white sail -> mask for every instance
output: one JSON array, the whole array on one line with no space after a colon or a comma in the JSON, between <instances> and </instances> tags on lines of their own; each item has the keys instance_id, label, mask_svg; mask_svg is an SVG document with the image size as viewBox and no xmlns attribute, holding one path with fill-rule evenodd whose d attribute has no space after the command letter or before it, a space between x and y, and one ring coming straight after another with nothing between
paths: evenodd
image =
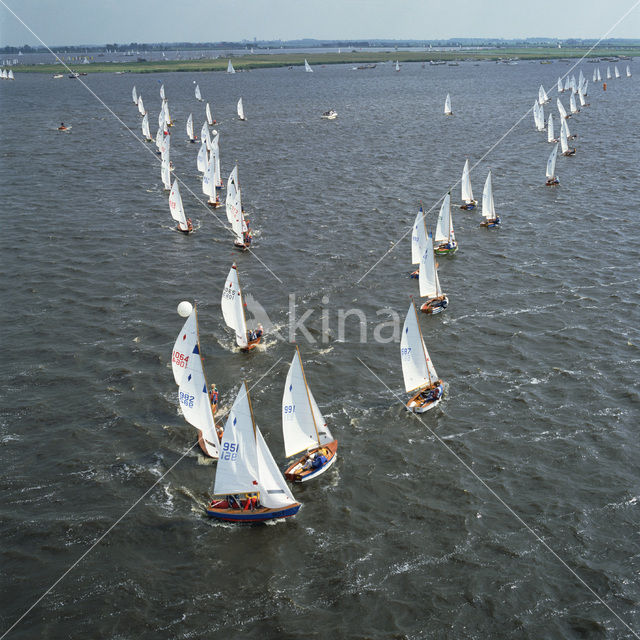
<instances>
[{"instance_id":1,"label":"white sail","mask_svg":"<svg viewBox=\"0 0 640 640\"><path fill-rule=\"evenodd\" d=\"M170 157L170 153L171 137L169 133L167 133L162 136L160 151L162 160L166 159L168 161Z\"/></svg>"},{"instance_id":2,"label":"white sail","mask_svg":"<svg viewBox=\"0 0 640 640\"><path fill-rule=\"evenodd\" d=\"M178 226L182 231L187 231L188 227L185 215L177 179L176 179L171 190L169 197L169 202L171 214L173 219L178 222Z\"/></svg>"},{"instance_id":3,"label":"white sail","mask_svg":"<svg viewBox=\"0 0 640 640\"><path fill-rule=\"evenodd\" d=\"M432 239L428 237L426 249L420 262L419 277L419 284L420 296L431 298L441 296L442 292L439 280Z\"/></svg>"},{"instance_id":4,"label":"white sail","mask_svg":"<svg viewBox=\"0 0 640 640\"><path fill-rule=\"evenodd\" d=\"M201 141L205 144L206 144L207 149L209 152L211 145L210 134L207 123L205 122L202 127L201 130Z\"/></svg>"},{"instance_id":5,"label":"white sail","mask_svg":"<svg viewBox=\"0 0 640 640\"><path fill-rule=\"evenodd\" d=\"M599 83L602 79L600 71L598 66L597 71L597 80Z\"/></svg>"},{"instance_id":6,"label":"white sail","mask_svg":"<svg viewBox=\"0 0 640 640\"><path fill-rule=\"evenodd\" d=\"M620 73L617 67L617 65L614 65L614 70L615 78L620 78Z\"/></svg>"},{"instance_id":7,"label":"white sail","mask_svg":"<svg viewBox=\"0 0 640 640\"><path fill-rule=\"evenodd\" d=\"M487 219L495 219L496 217L492 188L492 183L491 172L490 169L483 189L482 204L482 215Z\"/></svg>"},{"instance_id":8,"label":"white sail","mask_svg":"<svg viewBox=\"0 0 640 640\"><path fill-rule=\"evenodd\" d=\"M631 77L631 73L629 65L626 65L626 77Z\"/></svg>"},{"instance_id":9,"label":"white sail","mask_svg":"<svg viewBox=\"0 0 640 640\"><path fill-rule=\"evenodd\" d=\"M592 79L593 82L595 83L597 80L597 73L595 67L594 69Z\"/></svg>"},{"instance_id":10,"label":"white sail","mask_svg":"<svg viewBox=\"0 0 640 640\"><path fill-rule=\"evenodd\" d=\"M566 121L563 120L561 124L560 139L561 149L563 154L569 151L569 149L567 140L568 136L567 130Z\"/></svg>"},{"instance_id":11,"label":"white sail","mask_svg":"<svg viewBox=\"0 0 640 640\"><path fill-rule=\"evenodd\" d=\"M235 70L232 64L231 60L228 61L227 73L231 74L235 74Z\"/></svg>"},{"instance_id":12,"label":"white sail","mask_svg":"<svg viewBox=\"0 0 640 640\"><path fill-rule=\"evenodd\" d=\"M557 106L561 119L565 119L567 118L567 114L565 109L562 103L558 97L557 102Z\"/></svg>"},{"instance_id":13,"label":"white sail","mask_svg":"<svg viewBox=\"0 0 640 640\"><path fill-rule=\"evenodd\" d=\"M538 101L540 105L542 105L548 101L549 99L545 90L543 86L541 85L540 84L539 90Z\"/></svg>"},{"instance_id":14,"label":"white sail","mask_svg":"<svg viewBox=\"0 0 640 640\"><path fill-rule=\"evenodd\" d=\"M395 71L398 72L400 71L400 67L399 62L397 59L395 66Z\"/></svg>"},{"instance_id":15,"label":"white sail","mask_svg":"<svg viewBox=\"0 0 640 640\"><path fill-rule=\"evenodd\" d=\"M168 102L166 99L163 103L163 110L166 124L169 125L173 122L172 121L170 114Z\"/></svg>"},{"instance_id":16,"label":"white sail","mask_svg":"<svg viewBox=\"0 0 640 640\"><path fill-rule=\"evenodd\" d=\"M247 335L247 330L242 297L236 266L234 264L230 270L222 293L221 304L223 316L227 326L234 330L236 334L236 342L238 346L243 348L248 346Z\"/></svg>"},{"instance_id":17,"label":"white sail","mask_svg":"<svg viewBox=\"0 0 640 640\"><path fill-rule=\"evenodd\" d=\"M163 184L165 190L171 190L172 186L171 184L170 165L168 159L164 158L161 163L161 177Z\"/></svg>"},{"instance_id":18,"label":"white sail","mask_svg":"<svg viewBox=\"0 0 640 640\"><path fill-rule=\"evenodd\" d=\"M578 93L580 105L582 107L586 106L586 102L584 96L584 95L581 89L579 89Z\"/></svg>"},{"instance_id":19,"label":"white sail","mask_svg":"<svg viewBox=\"0 0 640 640\"><path fill-rule=\"evenodd\" d=\"M13 70L11 69L10 68L7 74L7 79L12 80L14 80L15 79Z\"/></svg>"},{"instance_id":20,"label":"white sail","mask_svg":"<svg viewBox=\"0 0 640 640\"><path fill-rule=\"evenodd\" d=\"M612 78L610 68L608 65L606 72L606 77L607 79L611 79Z\"/></svg>"},{"instance_id":21,"label":"white sail","mask_svg":"<svg viewBox=\"0 0 640 640\"><path fill-rule=\"evenodd\" d=\"M405 389L409 393L433 384L437 378L437 374L430 359L419 328L417 312L413 303L410 304L404 323L401 339L401 360Z\"/></svg>"},{"instance_id":22,"label":"white sail","mask_svg":"<svg viewBox=\"0 0 640 640\"><path fill-rule=\"evenodd\" d=\"M467 158L464 166L462 175L461 184L461 197L463 202L467 204L473 203L474 201L470 176L469 162Z\"/></svg>"},{"instance_id":23,"label":"white sail","mask_svg":"<svg viewBox=\"0 0 640 640\"><path fill-rule=\"evenodd\" d=\"M299 352L297 348L291 363L285 383L282 401L282 423L285 451L285 456L290 457L308 449L314 448L332 441L333 438L313 398L311 391L307 384Z\"/></svg>"},{"instance_id":24,"label":"white sail","mask_svg":"<svg viewBox=\"0 0 640 640\"><path fill-rule=\"evenodd\" d=\"M243 382L227 418L220 447L220 454L217 466L214 487L214 495L224 495L259 491L258 461L255 430L246 383Z\"/></svg>"},{"instance_id":25,"label":"white sail","mask_svg":"<svg viewBox=\"0 0 640 640\"><path fill-rule=\"evenodd\" d=\"M215 163L215 186L221 189L223 185L221 175L220 161L219 142L219 132L214 137L211 142L211 154L213 155Z\"/></svg>"},{"instance_id":26,"label":"white sail","mask_svg":"<svg viewBox=\"0 0 640 640\"><path fill-rule=\"evenodd\" d=\"M238 100L237 107L237 113L240 120L246 120L246 119L243 106L243 102L242 97Z\"/></svg>"},{"instance_id":27,"label":"white sail","mask_svg":"<svg viewBox=\"0 0 640 640\"><path fill-rule=\"evenodd\" d=\"M412 232L412 264L419 264L426 248L427 242L427 234L423 208L421 205L415 219Z\"/></svg>"},{"instance_id":28,"label":"white sail","mask_svg":"<svg viewBox=\"0 0 640 640\"><path fill-rule=\"evenodd\" d=\"M209 196L209 203L216 204L215 168L215 160L212 153L210 154L202 180L202 189L203 193Z\"/></svg>"},{"instance_id":29,"label":"white sail","mask_svg":"<svg viewBox=\"0 0 640 640\"><path fill-rule=\"evenodd\" d=\"M158 151L159 153L162 147L164 134L162 127L159 127L156 134L155 140L155 144Z\"/></svg>"},{"instance_id":30,"label":"white sail","mask_svg":"<svg viewBox=\"0 0 640 640\"><path fill-rule=\"evenodd\" d=\"M579 111L578 110L575 98L575 94L572 93L570 97L570 109L571 113L576 113Z\"/></svg>"},{"instance_id":31,"label":"white sail","mask_svg":"<svg viewBox=\"0 0 640 640\"><path fill-rule=\"evenodd\" d=\"M158 125L163 131L167 128L164 108L162 107L159 112L158 117Z\"/></svg>"},{"instance_id":32,"label":"white sail","mask_svg":"<svg viewBox=\"0 0 640 640\"><path fill-rule=\"evenodd\" d=\"M567 75L565 79L564 90L567 91L570 87L570 77L568 76Z\"/></svg>"},{"instance_id":33,"label":"white sail","mask_svg":"<svg viewBox=\"0 0 640 640\"><path fill-rule=\"evenodd\" d=\"M142 121L142 132L145 139L149 141L153 139L151 135L150 130L148 115L146 114L145 114Z\"/></svg>"},{"instance_id":34,"label":"white sail","mask_svg":"<svg viewBox=\"0 0 640 640\"><path fill-rule=\"evenodd\" d=\"M207 101L205 111L206 113L206 117L208 125L213 125L213 120L209 103Z\"/></svg>"},{"instance_id":35,"label":"white sail","mask_svg":"<svg viewBox=\"0 0 640 640\"><path fill-rule=\"evenodd\" d=\"M172 353L172 370L176 384L180 385L189 359L194 348L198 343L197 311L195 305L183 326L175 341Z\"/></svg>"},{"instance_id":36,"label":"white sail","mask_svg":"<svg viewBox=\"0 0 640 640\"><path fill-rule=\"evenodd\" d=\"M207 454L214 458L218 458L218 439L214 421L212 409L198 344L196 342L189 357L180 383L178 392L179 404L186 421L202 432L202 437L201 441Z\"/></svg>"},{"instance_id":37,"label":"white sail","mask_svg":"<svg viewBox=\"0 0 640 640\"><path fill-rule=\"evenodd\" d=\"M238 174L238 166L236 165L230 174L227 182L226 199L226 212L229 223L233 224L233 220L237 215L238 203L241 208L241 197L239 203L237 195L239 191Z\"/></svg>"},{"instance_id":38,"label":"white sail","mask_svg":"<svg viewBox=\"0 0 640 640\"><path fill-rule=\"evenodd\" d=\"M566 135L567 140L571 139L571 135L568 123L568 121L565 121L564 123L564 127Z\"/></svg>"},{"instance_id":39,"label":"white sail","mask_svg":"<svg viewBox=\"0 0 640 640\"><path fill-rule=\"evenodd\" d=\"M564 91L563 86L561 78L559 77L557 81L557 91L560 93Z\"/></svg>"},{"instance_id":40,"label":"white sail","mask_svg":"<svg viewBox=\"0 0 640 640\"><path fill-rule=\"evenodd\" d=\"M138 110L140 114L141 115L145 115L146 111L144 107L144 102L143 104L142 96L140 96L139 95L137 105L138 103Z\"/></svg>"},{"instance_id":41,"label":"white sail","mask_svg":"<svg viewBox=\"0 0 640 640\"><path fill-rule=\"evenodd\" d=\"M450 200L450 193L446 193L440 209L436 225L435 236L435 243L449 242L454 239Z\"/></svg>"},{"instance_id":42,"label":"white sail","mask_svg":"<svg viewBox=\"0 0 640 640\"><path fill-rule=\"evenodd\" d=\"M558 143L556 143L548 159L546 170L546 177L551 180L555 178L555 171L558 149Z\"/></svg>"},{"instance_id":43,"label":"white sail","mask_svg":"<svg viewBox=\"0 0 640 640\"><path fill-rule=\"evenodd\" d=\"M132 89L132 97L133 103L137 105L138 101L138 98L136 89L135 84Z\"/></svg>"},{"instance_id":44,"label":"white sail","mask_svg":"<svg viewBox=\"0 0 640 640\"><path fill-rule=\"evenodd\" d=\"M206 169L208 159L207 148L204 139L201 139L201 145L197 157L197 170L203 173Z\"/></svg>"},{"instance_id":45,"label":"white sail","mask_svg":"<svg viewBox=\"0 0 640 640\"><path fill-rule=\"evenodd\" d=\"M195 140L194 135L193 118L191 112L188 117L186 125L186 129L188 137L191 140Z\"/></svg>"},{"instance_id":46,"label":"white sail","mask_svg":"<svg viewBox=\"0 0 640 640\"><path fill-rule=\"evenodd\" d=\"M260 503L265 507L272 509L285 508L292 505L296 502L265 441L258 426L255 426L259 481Z\"/></svg>"},{"instance_id":47,"label":"white sail","mask_svg":"<svg viewBox=\"0 0 640 640\"><path fill-rule=\"evenodd\" d=\"M202 98L200 89L198 84L196 84L195 89L195 97L198 101L202 101Z\"/></svg>"},{"instance_id":48,"label":"white sail","mask_svg":"<svg viewBox=\"0 0 640 640\"><path fill-rule=\"evenodd\" d=\"M305 72L310 73L314 72L313 71L313 70L305 58L304 62L305 66Z\"/></svg>"},{"instance_id":49,"label":"white sail","mask_svg":"<svg viewBox=\"0 0 640 640\"><path fill-rule=\"evenodd\" d=\"M554 142L555 140L554 131L553 116L550 112L549 117L547 123L547 141L550 142Z\"/></svg>"},{"instance_id":50,"label":"white sail","mask_svg":"<svg viewBox=\"0 0 640 640\"><path fill-rule=\"evenodd\" d=\"M159 90L161 99L164 100L166 99L165 92L164 84L162 83Z\"/></svg>"},{"instance_id":51,"label":"white sail","mask_svg":"<svg viewBox=\"0 0 640 640\"><path fill-rule=\"evenodd\" d=\"M534 119L537 131L544 131L545 127L544 122L544 110L543 106L536 102L533 107Z\"/></svg>"},{"instance_id":52,"label":"white sail","mask_svg":"<svg viewBox=\"0 0 640 640\"><path fill-rule=\"evenodd\" d=\"M444 114L448 115L452 114L451 101L450 96L448 93L445 100L444 113Z\"/></svg>"}]
</instances>

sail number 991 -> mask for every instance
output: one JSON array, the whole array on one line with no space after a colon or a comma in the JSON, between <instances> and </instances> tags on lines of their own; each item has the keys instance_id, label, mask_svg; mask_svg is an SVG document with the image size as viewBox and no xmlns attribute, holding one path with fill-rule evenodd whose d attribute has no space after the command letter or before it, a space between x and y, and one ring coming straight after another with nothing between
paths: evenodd
<instances>
[{"instance_id":1,"label":"sail number 991","mask_svg":"<svg viewBox=\"0 0 640 640\"><path fill-rule=\"evenodd\" d=\"M283 408L283 417L288 420L293 419L295 412L295 405L284 405Z\"/></svg>"}]
</instances>

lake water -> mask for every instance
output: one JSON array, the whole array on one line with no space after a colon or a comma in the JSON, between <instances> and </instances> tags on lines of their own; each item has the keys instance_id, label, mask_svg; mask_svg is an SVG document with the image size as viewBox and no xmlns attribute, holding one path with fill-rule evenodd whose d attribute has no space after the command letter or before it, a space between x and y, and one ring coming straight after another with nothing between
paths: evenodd
<instances>
[{"instance_id":1,"label":"lake water","mask_svg":"<svg viewBox=\"0 0 640 640\"><path fill-rule=\"evenodd\" d=\"M157 486L8 634L9 638L527 638L632 638L615 614L637 631L640 626L639 519L640 234L636 202L640 173L635 139L640 125L637 76L589 86L588 107L569 121L578 154L558 160L559 187L545 188L545 165L551 148L529 114L471 174L477 199L490 167L501 230L480 229L480 213L453 210L459 253L440 260L440 279L451 305L441 316L420 318L424 339L448 393L441 405L418 420L405 410L399 345L389 327L373 332L394 311L402 321L418 285L410 278L410 229L420 200L429 210L459 178L466 156L474 164L532 106L541 82L549 89L570 64L462 64L458 67L405 64L397 74L389 63L361 72L346 66L266 70L235 74L93 75L83 80L138 136L141 120L130 98L134 83L145 102L155 134L162 80L174 119L171 156L181 180L185 208L198 230L188 237L174 231L153 145L141 144L77 81L27 73L0 84L0 163L3 210L1 308L4 331L2 372L0 633L10 626L159 479ZM289 314L313 312L296 338L313 393L339 443L339 462L323 478L292 490L303 506L296 517L270 525L241 527L217 523L204 516L216 469L193 447L196 432L180 415L170 364L171 348L183 322L175 308L183 300L197 301L206 374L221 392L221 409L228 411L243 379L249 383L257 421L278 463L284 467L280 412L283 384L294 350L289 341ZM186 187L202 198L194 145L187 143L184 124L191 111L199 132L205 107L193 98L195 80L219 124L223 176L238 162L245 206L255 232L254 255L234 252L231 235ZM245 293L259 302L274 325L258 351L240 354L219 310L224 279L235 259ZM526 522L611 608L605 607L522 523ZM355 314L339 332L339 313L357 309L367 321L363 343ZM237 121L234 104L242 95L248 122ZM442 115L446 94L451 93L454 117ZM481 478L523 521L518 520L477 478ZM333 106L340 117L322 121L320 114ZM62 120L73 128L66 135L55 130ZM581 65L590 80L594 64Z\"/></svg>"}]
</instances>

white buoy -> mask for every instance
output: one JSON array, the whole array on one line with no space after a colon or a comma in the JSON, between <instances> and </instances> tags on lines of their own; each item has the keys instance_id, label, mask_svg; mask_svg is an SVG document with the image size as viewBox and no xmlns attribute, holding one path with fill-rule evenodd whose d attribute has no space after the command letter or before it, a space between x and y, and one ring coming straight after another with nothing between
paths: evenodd
<instances>
[{"instance_id":1,"label":"white buoy","mask_svg":"<svg viewBox=\"0 0 640 640\"><path fill-rule=\"evenodd\" d=\"M178 314L182 317L187 317L192 313L193 307L191 303L187 301L183 301L178 304L177 310Z\"/></svg>"}]
</instances>

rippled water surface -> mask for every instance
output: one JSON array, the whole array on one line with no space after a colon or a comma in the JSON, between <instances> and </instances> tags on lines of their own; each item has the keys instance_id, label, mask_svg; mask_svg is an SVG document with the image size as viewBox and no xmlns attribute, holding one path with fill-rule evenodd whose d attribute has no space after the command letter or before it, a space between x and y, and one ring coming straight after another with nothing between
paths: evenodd
<instances>
[{"instance_id":1,"label":"rippled water surface","mask_svg":"<svg viewBox=\"0 0 640 640\"><path fill-rule=\"evenodd\" d=\"M638 429L640 354L638 183L638 77L610 81L606 92L591 83L587 108L569 121L578 151L575 157L558 159L559 188L546 188L544 170L551 147L527 114L541 83L550 88L569 64L466 64L457 67L404 64L399 74L388 64L357 72L347 66L225 74L94 75L84 79L106 108L77 81L17 73L17 81L0 83L3 226L0 292L4 335L0 467L2 555L0 589L1 632L12 624L130 507L124 518L8 635L12 638L108 637L113 638L623 638L640 627ZM196 434L180 415L168 357L182 322L174 309L182 299L197 300L206 374L220 388L222 409L229 409L243 378L252 386L253 411L277 462L284 464L280 417L282 388L293 350L287 334L291 304L298 318L309 309L308 336L296 335L312 390L340 445L336 468L314 483L292 489L304 506L296 517L273 525L243 528L212 522L203 514L216 470L193 448L171 471ZM460 176L465 157L473 164L516 125L471 175L476 198L491 167L495 201L504 225L494 232L479 228L479 212L453 211L460 252L440 261L440 280L451 301L445 314L421 318L422 334L448 391L441 406L418 420L406 412L398 346L388 326L374 340L374 329L396 312L401 322L418 285L410 278L409 231L420 199L428 210ZM244 202L255 231L254 256L234 253L230 235L195 196L201 197L195 145L187 143L183 125L191 111L199 131L205 107L192 96L196 79L218 118L223 175L238 161ZM161 80L173 114L172 159L182 180L185 207L198 231L187 238L173 231L154 147L136 141L114 115L138 134L141 120L129 96L134 83L144 99L155 134ZM275 326L261 348L247 355L236 351L219 309L223 280L236 259L244 290L261 304ZM339 311L354 308L367 319L363 344L355 315L339 333ZM235 119L235 102L242 95L248 122ZM319 114L332 106L340 113L336 122L321 121ZM442 115L445 94L452 96L454 117ZM60 120L73 126L67 135L56 132Z\"/></svg>"}]
</instances>

